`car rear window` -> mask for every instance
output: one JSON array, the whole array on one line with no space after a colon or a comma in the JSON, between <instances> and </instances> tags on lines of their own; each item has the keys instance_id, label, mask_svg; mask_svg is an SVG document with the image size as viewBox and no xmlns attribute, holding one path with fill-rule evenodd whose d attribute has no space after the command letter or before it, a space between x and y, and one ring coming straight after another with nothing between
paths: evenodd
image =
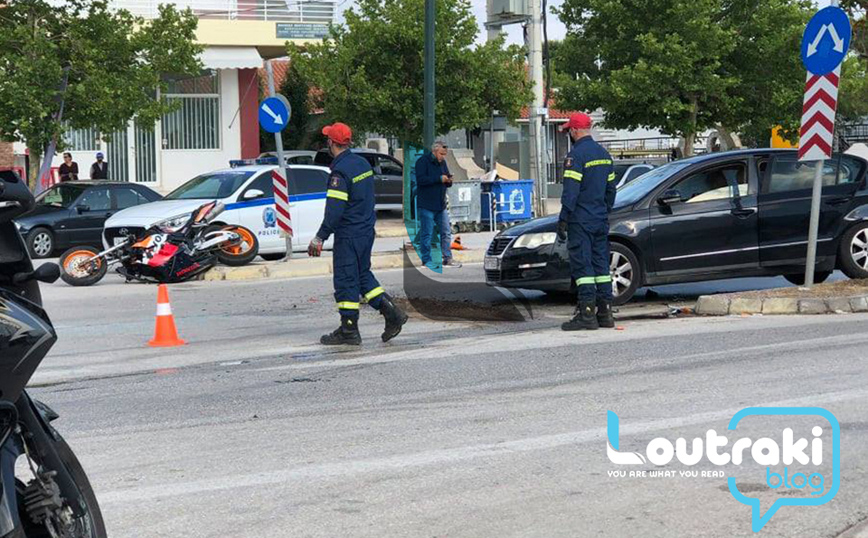
<instances>
[{"instance_id":1,"label":"car rear window","mask_svg":"<svg viewBox=\"0 0 868 538\"><path fill-rule=\"evenodd\" d=\"M811 189L816 171L817 161L801 162L794 153L790 155L776 157L772 163L770 177L764 189L765 193L777 193ZM864 172L864 163L859 159L846 155L834 155L831 160L824 161L823 168L823 186L830 186L854 183L861 180Z\"/></svg>"}]
</instances>

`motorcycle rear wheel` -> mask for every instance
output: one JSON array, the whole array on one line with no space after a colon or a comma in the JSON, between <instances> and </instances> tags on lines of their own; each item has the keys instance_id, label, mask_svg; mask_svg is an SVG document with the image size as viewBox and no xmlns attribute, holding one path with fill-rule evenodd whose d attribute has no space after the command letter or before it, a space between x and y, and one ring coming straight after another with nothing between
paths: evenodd
<instances>
[{"instance_id":1,"label":"motorcycle rear wheel","mask_svg":"<svg viewBox=\"0 0 868 538\"><path fill-rule=\"evenodd\" d=\"M233 267L238 267L246 265L255 259L259 251L259 245L258 240L255 234L247 228L235 225L221 226L214 225L205 230L205 236L209 232L218 230L235 232L241 236L241 242L237 245L233 245L219 248L214 252L219 262L225 265Z\"/></svg>"},{"instance_id":2,"label":"motorcycle rear wheel","mask_svg":"<svg viewBox=\"0 0 868 538\"><path fill-rule=\"evenodd\" d=\"M108 265L105 259L97 258L99 251L93 247L85 246L71 248L64 252L59 259L62 280L72 286L90 286L100 281L107 273Z\"/></svg>"}]
</instances>

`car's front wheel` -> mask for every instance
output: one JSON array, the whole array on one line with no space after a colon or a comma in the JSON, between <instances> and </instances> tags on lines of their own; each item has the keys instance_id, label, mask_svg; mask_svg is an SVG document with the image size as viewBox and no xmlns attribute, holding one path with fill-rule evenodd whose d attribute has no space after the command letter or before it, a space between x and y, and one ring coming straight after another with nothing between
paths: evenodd
<instances>
[{"instance_id":1,"label":"car's front wheel","mask_svg":"<svg viewBox=\"0 0 868 538\"><path fill-rule=\"evenodd\" d=\"M622 305L628 302L635 294L641 283L641 270L638 258L630 248L620 243L612 243L610 250L610 270L612 278L613 294L613 303L616 305Z\"/></svg>"},{"instance_id":2,"label":"car's front wheel","mask_svg":"<svg viewBox=\"0 0 868 538\"><path fill-rule=\"evenodd\" d=\"M839 248L839 257L842 271L850 278L856 279L857 278L861 279L868 278L868 223L861 223L848 230L842 237Z\"/></svg>"},{"instance_id":3,"label":"car's front wheel","mask_svg":"<svg viewBox=\"0 0 868 538\"><path fill-rule=\"evenodd\" d=\"M32 258L37 259L48 257L54 250L54 238L52 232L46 228L40 227L33 230L27 235L26 242Z\"/></svg>"}]
</instances>

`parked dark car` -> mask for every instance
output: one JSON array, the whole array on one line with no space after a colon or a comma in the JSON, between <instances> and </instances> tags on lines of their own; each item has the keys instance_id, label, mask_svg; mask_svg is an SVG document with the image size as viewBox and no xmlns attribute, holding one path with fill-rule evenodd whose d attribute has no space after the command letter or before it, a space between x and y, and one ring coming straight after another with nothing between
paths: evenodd
<instances>
[{"instance_id":1,"label":"parked dark car","mask_svg":"<svg viewBox=\"0 0 868 538\"><path fill-rule=\"evenodd\" d=\"M640 287L738 277L782 275L795 284L803 284L812 186L816 162L799 162L795 150L758 149L709 154L669 163L646 173L619 189L610 219L611 264L616 304L626 303ZM868 191L865 184L868 162L854 155L835 155L824 164L816 280L824 281L836 267L852 278L868 278ZM556 240L557 215L533 220L500 233L490 244L485 260L486 282L491 285L557 292L574 291L570 276L566 243Z\"/></svg>"},{"instance_id":2,"label":"parked dark car","mask_svg":"<svg viewBox=\"0 0 868 538\"><path fill-rule=\"evenodd\" d=\"M354 148L350 150L366 159L372 167L375 174L375 198L377 210L401 210L403 206L403 165L396 159L388 155L361 148ZM333 159L328 150L320 150L314 160L314 165L329 166Z\"/></svg>"},{"instance_id":3,"label":"parked dark car","mask_svg":"<svg viewBox=\"0 0 868 538\"><path fill-rule=\"evenodd\" d=\"M36 208L15 221L33 258L46 258L55 251L65 249L75 245L86 245L101 249L103 224L115 212L134 206L159 200L161 196L152 190L140 184L102 181L76 181L57 184L36 197Z\"/></svg>"}]
</instances>

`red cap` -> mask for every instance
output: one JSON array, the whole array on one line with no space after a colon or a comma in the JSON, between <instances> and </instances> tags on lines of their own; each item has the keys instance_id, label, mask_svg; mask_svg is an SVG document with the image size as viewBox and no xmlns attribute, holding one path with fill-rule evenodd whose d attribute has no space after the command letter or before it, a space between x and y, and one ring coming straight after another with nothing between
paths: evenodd
<instances>
[{"instance_id":1,"label":"red cap","mask_svg":"<svg viewBox=\"0 0 868 538\"><path fill-rule=\"evenodd\" d=\"M334 142L340 145L349 145L352 139L352 131L350 127L343 123L338 122L331 125L325 126L322 130L322 134L326 136Z\"/></svg>"},{"instance_id":2,"label":"red cap","mask_svg":"<svg viewBox=\"0 0 868 538\"><path fill-rule=\"evenodd\" d=\"M588 114L582 113L575 113L570 115L568 122L563 125L560 130L565 131L571 129L589 130L593 124L591 118Z\"/></svg>"}]
</instances>

